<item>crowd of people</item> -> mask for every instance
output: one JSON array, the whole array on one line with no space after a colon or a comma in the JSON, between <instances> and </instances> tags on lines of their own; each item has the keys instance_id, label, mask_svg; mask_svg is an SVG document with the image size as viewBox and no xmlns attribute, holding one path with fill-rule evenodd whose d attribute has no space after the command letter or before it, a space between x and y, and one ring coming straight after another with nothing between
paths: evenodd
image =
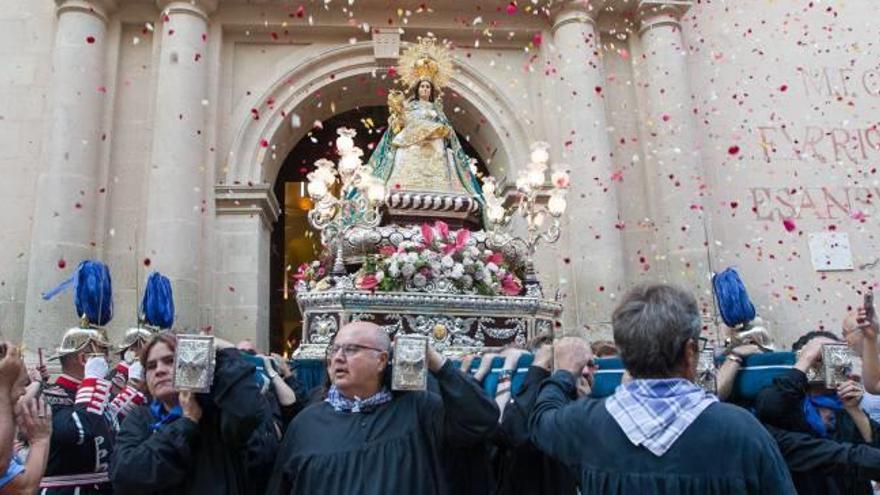
<instances>
[{"instance_id":1,"label":"crowd of people","mask_svg":"<svg viewBox=\"0 0 880 495\"><path fill-rule=\"evenodd\" d=\"M173 378L177 339L173 333L146 334L123 347L112 347L99 336L63 343L56 354L62 373L50 378L44 365L28 371L17 348L9 342L0 345L0 493L84 494L375 494L606 494L676 493L681 494L873 494L872 480L880 478L880 392L880 351L877 346L878 324L871 308L861 307L843 319L841 336L821 331L808 332L795 343L796 364L781 372L750 401L730 403L732 383L745 360L763 350L760 345L744 344L728 348L718 375L717 395L697 385L702 325L697 303L689 293L669 285L644 285L630 290L612 313L613 340L590 343L581 338L539 335L523 349L507 348L498 353L452 361L429 347L427 352L428 386L423 392L391 390L392 339L377 324L359 321L342 326L328 349L324 385L307 391L281 356L263 354L246 340L236 346L215 337L216 359L212 388L207 394L175 390ZM863 364L833 389L807 380L808 372L821 359L823 344L844 342ZM591 397L599 357L618 356L626 370L622 383L606 398ZM482 383L494 371L499 383L488 395ZM533 357L524 374L516 369L526 353ZM501 359L501 371L490 369Z\"/></svg>"}]
</instances>

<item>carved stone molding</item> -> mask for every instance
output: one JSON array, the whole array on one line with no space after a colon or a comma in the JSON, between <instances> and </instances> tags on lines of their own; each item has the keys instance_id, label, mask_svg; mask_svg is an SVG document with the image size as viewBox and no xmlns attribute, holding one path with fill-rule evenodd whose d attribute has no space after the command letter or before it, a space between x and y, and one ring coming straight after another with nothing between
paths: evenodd
<instances>
[{"instance_id":1,"label":"carved stone molding","mask_svg":"<svg viewBox=\"0 0 880 495\"><path fill-rule=\"evenodd\" d=\"M637 16L639 24L639 36L649 30L665 26L680 28L680 21L684 14L690 9L693 4L691 0L641 0L637 9Z\"/></svg>"},{"instance_id":2,"label":"carved stone molding","mask_svg":"<svg viewBox=\"0 0 880 495\"><path fill-rule=\"evenodd\" d=\"M280 205L270 185L266 184L259 184L255 185L215 185L215 202L217 215L251 215L258 214L265 225L270 231L280 215Z\"/></svg>"},{"instance_id":3,"label":"carved stone molding","mask_svg":"<svg viewBox=\"0 0 880 495\"><path fill-rule=\"evenodd\" d=\"M207 21L209 17L217 8L218 4L218 0L157 0L156 3L158 9L162 12L169 15L179 13L195 15L202 18Z\"/></svg>"},{"instance_id":4,"label":"carved stone molding","mask_svg":"<svg viewBox=\"0 0 880 495\"><path fill-rule=\"evenodd\" d=\"M57 11L58 16L65 12L72 11L77 11L90 13L100 18L102 21L107 22L109 14L117 9L117 0L55 0L58 6Z\"/></svg>"}]
</instances>

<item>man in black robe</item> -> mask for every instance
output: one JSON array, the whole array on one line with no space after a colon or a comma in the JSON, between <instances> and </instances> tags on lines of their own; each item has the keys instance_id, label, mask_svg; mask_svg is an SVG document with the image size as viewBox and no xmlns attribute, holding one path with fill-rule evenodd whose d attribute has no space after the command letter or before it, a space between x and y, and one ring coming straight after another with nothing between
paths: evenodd
<instances>
[{"instance_id":1,"label":"man in black robe","mask_svg":"<svg viewBox=\"0 0 880 495\"><path fill-rule=\"evenodd\" d=\"M499 449L497 461L497 495L573 495L577 493L577 480L566 466L536 448L531 441L528 427L529 417L536 403L541 383L550 376L552 365L552 336L544 343L538 344L533 361L521 386L504 410L498 439Z\"/></svg>"},{"instance_id":2,"label":"man in black robe","mask_svg":"<svg viewBox=\"0 0 880 495\"><path fill-rule=\"evenodd\" d=\"M324 401L309 405L290 424L279 452L269 490L270 494L382 494L386 493L427 495L449 493L442 456L445 441L461 446L485 441L497 426L498 407L472 382L433 349L428 350L427 366L437 380L439 394L430 391L394 393L387 389L388 363L391 348L388 336L377 325L366 322L353 322L341 328L329 353L329 372L332 383Z\"/></svg>"},{"instance_id":3,"label":"man in black robe","mask_svg":"<svg viewBox=\"0 0 880 495\"><path fill-rule=\"evenodd\" d=\"M694 298L682 290L666 285L637 286L626 295L612 315L614 338L626 369L634 380L618 387L614 394L604 399L575 399L575 374L581 372L587 360L587 343L571 336L560 340L554 350L557 371L543 383L530 423L532 442L577 473L582 493L624 494L636 493L765 494L783 495L795 493L789 473L774 440L755 418L739 407L722 403L694 383L700 350L698 345L701 328L700 312Z\"/></svg>"}]
</instances>

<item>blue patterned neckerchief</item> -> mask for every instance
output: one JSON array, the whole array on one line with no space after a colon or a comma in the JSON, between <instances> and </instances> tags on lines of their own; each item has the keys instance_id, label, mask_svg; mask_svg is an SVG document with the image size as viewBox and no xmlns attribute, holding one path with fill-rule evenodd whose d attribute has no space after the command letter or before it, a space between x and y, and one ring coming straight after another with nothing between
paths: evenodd
<instances>
[{"instance_id":1,"label":"blue patterned neckerchief","mask_svg":"<svg viewBox=\"0 0 880 495\"><path fill-rule=\"evenodd\" d=\"M827 426L823 420L821 414L817 408L823 408L830 409L836 412L843 410L843 402L836 396L826 395L808 396L804 400L802 407L807 422L813 432L823 438L827 438L829 434L829 429L833 430L835 426L834 421L834 416L832 416L832 424Z\"/></svg>"},{"instance_id":2,"label":"blue patterned neckerchief","mask_svg":"<svg viewBox=\"0 0 880 495\"><path fill-rule=\"evenodd\" d=\"M605 407L633 444L643 446L656 456L662 456L677 440L707 407L718 401L716 397L688 380L678 378L674 379L655 379L637 380L618 386L614 394L606 399Z\"/></svg>"},{"instance_id":3,"label":"blue patterned neckerchief","mask_svg":"<svg viewBox=\"0 0 880 495\"><path fill-rule=\"evenodd\" d=\"M392 400L392 395L386 388L382 388L379 392L365 399L361 399L357 397L350 399L346 397L339 391L335 385L332 385L328 391L325 401L329 404L338 412L349 412L353 413L368 412L377 407Z\"/></svg>"},{"instance_id":4,"label":"blue patterned neckerchief","mask_svg":"<svg viewBox=\"0 0 880 495\"><path fill-rule=\"evenodd\" d=\"M182 416L182 408L178 405L174 406L171 410L166 412L162 404L155 400L149 406L153 418L157 420L155 423L150 424L150 428L151 432L157 432L163 425L168 424Z\"/></svg>"}]
</instances>

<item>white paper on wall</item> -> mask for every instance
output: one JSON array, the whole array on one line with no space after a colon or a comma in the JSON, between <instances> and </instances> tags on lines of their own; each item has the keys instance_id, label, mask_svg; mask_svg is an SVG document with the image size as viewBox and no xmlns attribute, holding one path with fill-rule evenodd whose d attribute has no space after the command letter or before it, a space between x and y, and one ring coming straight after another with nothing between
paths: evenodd
<instances>
[{"instance_id":1,"label":"white paper on wall","mask_svg":"<svg viewBox=\"0 0 880 495\"><path fill-rule=\"evenodd\" d=\"M809 245L813 267L817 271L827 271L850 270L854 270L851 248L848 233L836 232L809 233Z\"/></svg>"}]
</instances>

